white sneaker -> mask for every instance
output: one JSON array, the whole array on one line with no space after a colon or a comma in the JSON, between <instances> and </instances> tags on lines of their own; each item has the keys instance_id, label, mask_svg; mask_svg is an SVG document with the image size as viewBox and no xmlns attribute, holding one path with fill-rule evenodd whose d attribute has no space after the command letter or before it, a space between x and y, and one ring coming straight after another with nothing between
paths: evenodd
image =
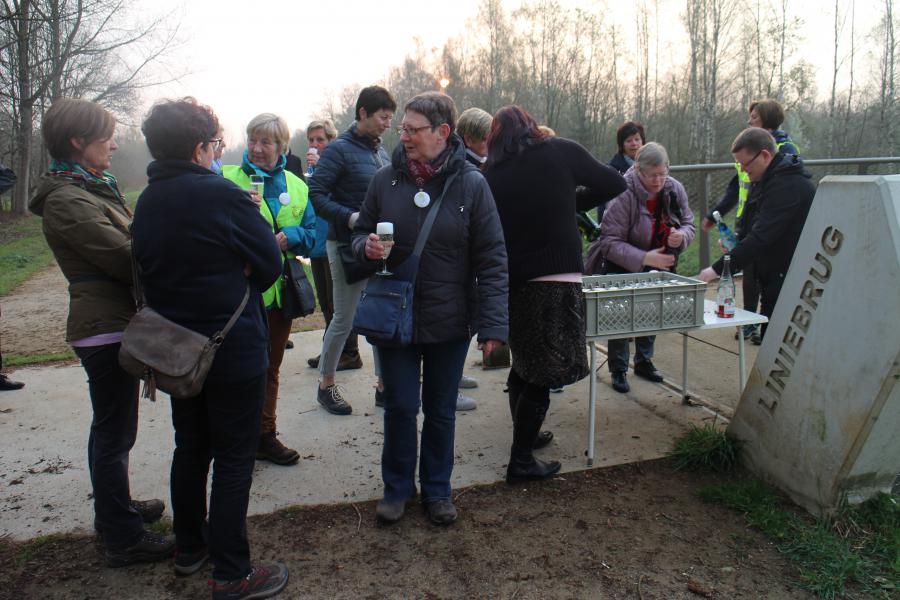
<instances>
[{"instance_id":1,"label":"white sneaker","mask_svg":"<svg viewBox=\"0 0 900 600\"><path fill-rule=\"evenodd\" d=\"M473 389L478 387L478 382L474 379L464 374L462 374L458 386L461 389Z\"/></svg>"},{"instance_id":2,"label":"white sneaker","mask_svg":"<svg viewBox=\"0 0 900 600\"><path fill-rule=\"evenodd\" d=\"M460 393L457 397L456 406L456 411L467 411L474 410L477 406L476 401L472 398L464 395Z\"/></svg>"}]
</instances>

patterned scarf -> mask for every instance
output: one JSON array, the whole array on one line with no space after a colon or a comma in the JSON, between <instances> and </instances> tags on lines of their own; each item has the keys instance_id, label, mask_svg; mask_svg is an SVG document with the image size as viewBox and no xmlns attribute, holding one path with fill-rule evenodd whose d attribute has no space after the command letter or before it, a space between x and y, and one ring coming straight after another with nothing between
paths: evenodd
<instances>
[{"instance_id":1,"label":"patterned scarf","mask_svg":"<svg viewBox=\"0 0 900 600\"><path fill-rule=\"evenodd\" d=\"M111 173L105 171L99 172L86 168L76 162L58 159L53 159L49 165L48 172L51 176L60 177L67 177L73 179L79 179L91 183L106 185L117 197L121 198L116 179Z\"/></svg>"},{"instance_id":2,"label":"patterned scarf","mask_svg":"<svg viewBox=\"0 0 900 600\"><path fill-rule=\"evenodd\" d=\"M411 159L407 157L407 167L411 176L418 188L423 189L428 181L440 172L446 165L452 151L450 144L432 161L426 162L422 162Z\"/></svg>"}]
</instances>

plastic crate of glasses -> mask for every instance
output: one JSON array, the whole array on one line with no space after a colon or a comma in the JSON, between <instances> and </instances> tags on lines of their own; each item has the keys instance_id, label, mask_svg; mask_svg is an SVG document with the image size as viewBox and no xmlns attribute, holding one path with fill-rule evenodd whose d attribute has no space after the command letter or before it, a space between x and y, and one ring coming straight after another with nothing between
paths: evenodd
<instances>
[{"instance_id":1,"label":"plastic crate of glasses","mask_svg":"<svg viewBox=\"0 0 900 600\"><path fill-rule=\"evenodd\" d=\"M594 337L699 326L703 324L703 307L706 284L698 280L666 272L583 276L583 291L586 299L587 337Z\"/></svg>"}]
</instances>

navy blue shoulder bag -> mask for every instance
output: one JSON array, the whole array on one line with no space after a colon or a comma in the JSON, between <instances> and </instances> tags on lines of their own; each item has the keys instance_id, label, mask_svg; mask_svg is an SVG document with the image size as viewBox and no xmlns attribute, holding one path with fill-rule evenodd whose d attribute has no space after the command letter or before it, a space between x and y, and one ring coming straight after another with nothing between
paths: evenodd
<instances>
[{"instance_id":1,"label":"navy blue shoulder bag","mask_svg":"<svg viewBox=\"0 0 900 600\"><path fill-rule=\"evenodd\" d=\"M404 273L411 274L407 280L396 277L373 275L361 295L354 318L353 329L359 334L364 335L369 343L376 346L399 347L410 345L413 341L414 323L413 303L416 278L421 255L441 205L444 195L458 172L448 176L440 196L431 207L420 231L412 254L399 266Z\"/></svg>"}]
</instances>

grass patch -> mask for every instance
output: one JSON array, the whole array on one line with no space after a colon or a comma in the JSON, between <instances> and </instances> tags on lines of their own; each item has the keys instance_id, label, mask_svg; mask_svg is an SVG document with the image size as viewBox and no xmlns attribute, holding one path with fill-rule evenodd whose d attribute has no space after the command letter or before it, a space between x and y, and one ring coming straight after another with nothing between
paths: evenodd
<instances>
[{"instance_id":1,"label":"grass patch","mask_svg":"<svg viewBox=\"0 0 900 600\"><path fill-rule=\"evenodd\" d=\"M739 464L739 443L727 435L724 429L712 423L706 423L699 427L692 423L687 433L675 441L673 448L668 455L673 461L675 468L679 470L707 470L722 473L731 471Z\"/></svg>"},{"instance_id":2,"label":"grass patch","mask_svg":"<svg viewBox=\"0 0 900 600\"><path fill-rule=\"evenodd\" d=\"M64 361L75 360L77 357L73 351L67 349L67 351L47 353L41 353L26 355L5 355L3 361L4 366L10 367L31 365Z\"/></svg>"},{"instance_id":3,"label":"grass patch","mask_svg":"<svg viewBox=\"0 0 900 600\"><path fill-rule=\"evenodd\" d=\"M800 516L789 510L786 502L773 490L757 480L727 482L703 488L698 495L705 501L721 504L744 513L748 523L776 541L778 551L787 557L797 568L801 586L821 598L852 597L858 591L882 599L896 598L900 587L900 507L896 498L883 493L856 507L844 506L832 520L816 520Z\"/></svg>"},{"instance_id":4,"label":"grass patch","mask_svg":"<svg viewBox=\"0 0 900 600\"><path fill-rule=\"evenodd\" d=\"M6 295L17 285L54 262L53 256L44 238L41 226L42 220L38 217L29 215L19 218L0 221L0 296Z\"/></svg>"},{"instance_id":5,"label":"grass patch","mask_svg":"<svg viewBox=\"0 0 900 600\"><path fill-rule=\"evenodd\" d=\"M20 567L25 564L37 555L43 547L49 544L67 539L68 536L61 534L49 534L40 536L24 542L8 542L4 540L3 545L6 546L3 553L12 560L16 567Z\"/></svg>"}]
</instances>

